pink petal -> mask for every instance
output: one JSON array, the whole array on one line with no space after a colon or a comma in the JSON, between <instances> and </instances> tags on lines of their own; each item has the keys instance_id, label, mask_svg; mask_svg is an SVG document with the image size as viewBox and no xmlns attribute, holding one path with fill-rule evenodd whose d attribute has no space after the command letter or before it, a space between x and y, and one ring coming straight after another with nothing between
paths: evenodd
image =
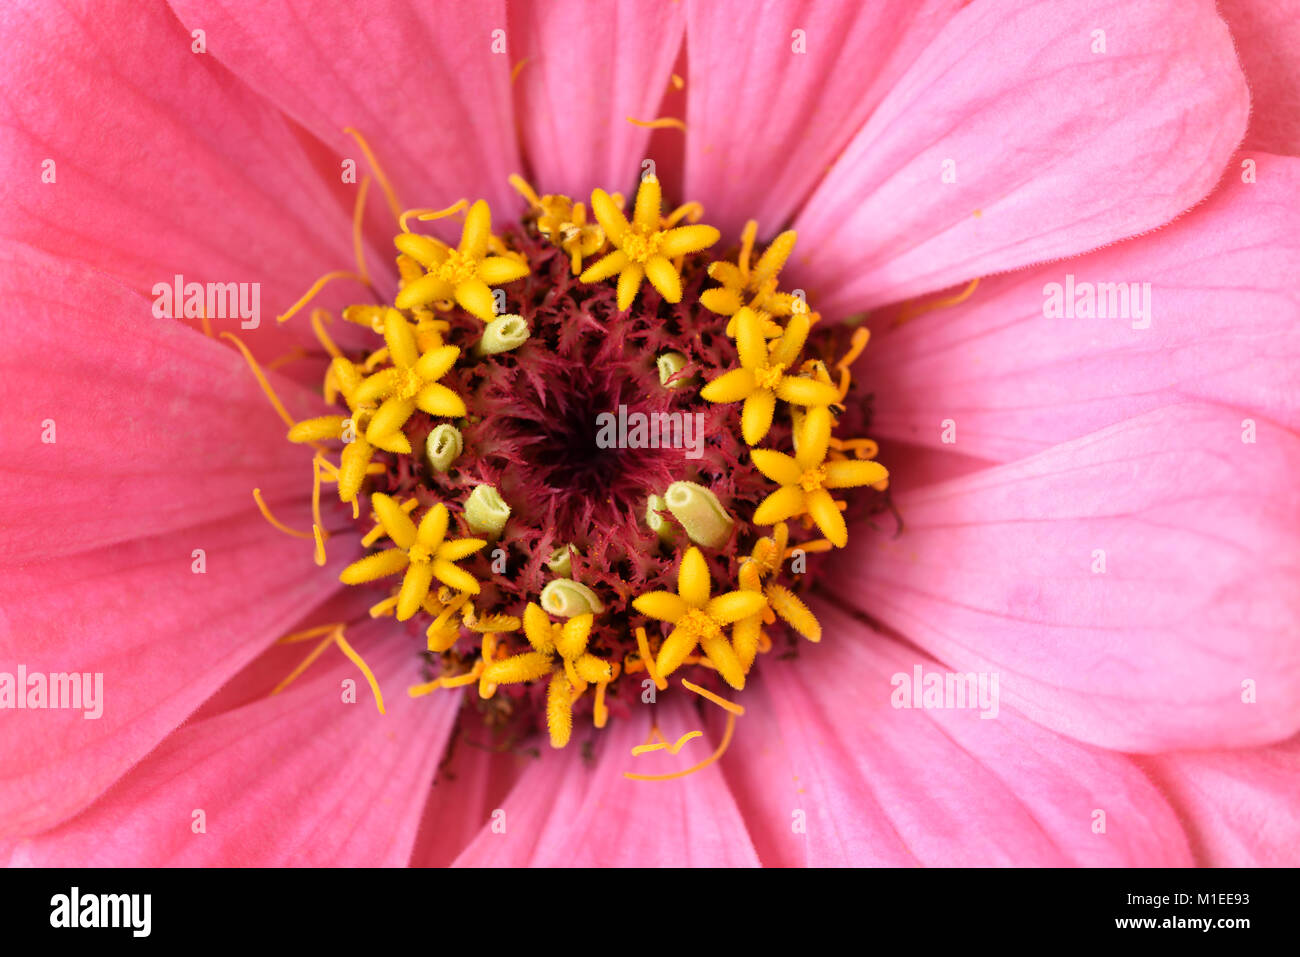
<instances>
[{"instance_id":1,"label":"pink petal","mask_svg":"<svg viewBox=\"0 0 1300 957\"><path fill-rule=\"evenodd\" d=\"M282 116L231 78L210 54L191 53L192 39L164 6L113 0L99 3L21 4L0 22L0 42L8 53L0 70L0 82L7 94L0 103L0 205L7 210L0 233L89 268L107 272L143 294L179 273L194 282L261 282L262 327L257 338L273 338L271 319L327 270L352 263L349 215L320 180L298 134ZM55 183L43 182L47 161L54 161ZM217 320L218 328L238 329L238 320Z\"/></svg>"},{"instance_id":2,"label":"pink petal","mask_svg":"<svg viewBox=\"0 0 1300 957\"><path fill-rule=\"evenodd\" d=\"M459 730L448 746L449 758L445 756L425 805L423 818L411 860L412 866L443 867L451 864L485 826L491 826L493 812L499 809L524 770L536 760L528 754L495 751L477 713L470 711L464 715ZM465 692L446 692L457 697Z\"/></svg>"},{"instance_id":3,"label":"pink petal","mask_svg":"<svg viewBox=\"0 0 1300 957\"><path fill-rule=\"evenodd\" d=\"M712 2L688 4L689 64L685 198L703 202L706 221L735 237L749 218L756 218L766 238L785 224L898 79L961 4L956 0L895 0L866 4L853 0L797 0L782 2Z\"/></svg>"},{"instance_id":4,"label":"pink petal","mask_svg":"<svg viewBox=\"0 0 1300 957\"><path fill-rule=\"evenodd\" d=\"M48 833L17 844L12 863L42 866L392 866L406 864L415 838L424 798L460 702L449 696L410 700L402 687L419 675L415 645L374 627L371 640L355 643L384 689L387 715L378 715L363 675L336 650L285 693L180 729L85 813ZM340 686L345 679L356 682L356 702L344 703ZM195 809L205 812L206 834L192 831Z\"/></svg>"},{"instance_id":5,"label":"pink petal","mask_svg":"<svg viewBox=\"0 0 1300 957\"><path fill-rule=\"evenodd\" d=\"M5 564L54 556L167 532L230 515L256 516L251 490L259 485L269 501L282 503L287 495L303 503L311 488L311 449L286 442L286 429L240 356L227 345L195 334L172 320L153 318L149 301L114 282L13 243L0 243L0 296L22 307L6 311L0 321L5 347L0 356L0 475L0 508L6 516ZM304 418L323 413L319 398L273 374L276 389L293 414Z\"/></svg>"},{"instance_id":6,"label":"pink petal","mask_svg":"<svg viewBox=\"0 0 1300 957\"><path fill-rule=\"evenodd\" d=\"M645 121L656 119L682 39L685 17L679 5L648 4L634 0L577 0L560 4L537 0L519 0L510 4L512 61L525 60L514 86L519 110L520 132L536 187L542 193L564 193L586 202L594 187L627 191L639 177L652 130L628 122L628 116Z\"/></svg>"},{"instance_id":7,"label":"pink petal","mask_svg":"<svg viewBox=\"0 0 1300 957\"><path fill-rule=\"evenodd\" d=\"M1188 399L1222 403L1300 431L1300 395L1294 387L1300 352L1300 159L1254 153L1255 183L1231 174L1205 204L1156 232L1079 258L986 279L964 304L923 315L874 338L856 375L875 394L872 433L1002 462L1031 454L1158 407ZM1137 293L1149 283L1150 315L1103 318L1045 317L1050 284L1061 294L1105 283L1124 284ZM943 421L956 422L956 445L943 445Z\"/></svg>"},{"instance_id":8,"label":"pink petal","mask_svg":"<svg viewBox=\"0 0 1300 957\"><path fill-rule=\"evenodd\" d=\"M101 718L86 720L78 710L9 711L0 729L0 824L6 834L34 832L54 825L87 805L274 639L290 631L306 610L328 595L348 555L337 549L324 569L313 565L309 543L280 535L255 514L238 519L224 519L171 534L0 571L0 590L7 598L0 623L0 670L12 674L23 664L29 673L102 672L104 709ZM202 548L207 572L194 573L192 551Z\"/></svg>"},{"instance_id":9,"label":"pink petal","mask_svg":"<svg viewBox=\"0 0 1300 957\"><path fill-rule=\"evenodd\" d=\"M1035 262L1078 254L1163 224L1201 199L1215 183L1245 129L1248 97L1227 30L1209 0L1100 0L1067 4L1045 1L997 0L966 6L915 60L847 148L795 221L801 237L788 277L791 286L803 286L819 309L844 314ZM1095 29L1105 29L1106 54L1090 52ZM955 164L955 182L942 182L948 160Z\"/></svg>"},{"instance_id":10,"label":"pink petal","mask_svg":"<svg viewBox=\"0 0 1300 957\"><path fill-rule=\"evenodd\" d=\"M1271 747L1241 751L1179 753L1155 756L1144 762L1150 773L1185 819L1199 864L1218 867L1294 867L1300 864L1300 808L1295 799L1300 790L1300 737Z\"/></svg>"},{"instance_id":11,"label":"pink petal","mask_svg":"<svg viewBox=\"0 0 1300 957\"><path fill-rule=\"evenodd\" d=\"M815 608L826 632L820 645L800 645L796 660L763 660L760 679L742 695L747 710L723 764L765 865L818 866L1161 866L1190 864L1186 840L1172 810L1131 759L1077 743L1046 730L1000 702L988 719L979 710L903 709L896 676L947 674L944 665L883 635L824 602ZM1104 812L1105 833L1094 831L1098 811Z\"/></svg>"},{"instance_id":12,"label":"pink petal","mask_svg":"<svg viewBox=\"0 0 1300 957\"><path fill-rule=\"evenodd\" d=\"M455 862L459 866L671 867L684 866L750 866L758 864L741 816L716 764L683 778L666 781L638 781L625 778L623 773L662 774L688 768L712 753L716 743L706 736L688 741L676 755L659 752L633 757L630 749L647 741L651 714L635 713L630 719L611 722L593 737L595 761L585 762L578 734L564 751L554 751L543 740L541 757L523 772L516 786L502 804L504 831L488 822ZM670 690L652 713L666 739L674 744L683 733L703 728L702 721L681 690Z\"/></svg>"},{"instance_id":13,"label":"pink petal","mask_svg":"<svg viewBox=\"0 0 1300 957\"><path fill-rule=\"evenodd\" d=\"M371 0L361 9L287 0L252 5L174 0L171 4L186 27L206 29L211 55L342 157L355 159L360 172L367 169L363 154L344 128L355 127L365 136L405 206L447 206L460 198L488 200L495 210L515 209L519 202L506 177L520 168L510 95L511 52L494 52L493 45L508 41L504 0L469 3L410 4L399 0Z\"/></svg>"},{"instance_id":14,"label":"pink petal","mask_svg":"<svg viewBox=\"0 0 1300 957\"><path fill-rule=\"evenodd\" d=\"M1251 90L1251 118L1244 145L1246 149L1300 155L1300 2L1296 0L1218 0L1219 11L1231 30L1239 58Z\"/></svg>"},{"instance_id":15,"label":"pink petal","mask_svg":"<svg viewBox=\"0 0 1300 957\"><path fill-rule=\"evenodd\" d=\"M959 670L999 671L1004 701L1050 728L1103 747L1140 752L1259 745L1288 737L1300 727L1300 594L1293 586L1300 569L1300 506L1292 478L1300 467L1300 438L1261 418L1255 444L1242 443L1242 412L1188 405L1158 410L1010 465L916 491L894 491L904 530L898 537L862 529L831 582L843 600L897 631ZM1259 703L1243 703L1250 690Z\"/></svg>"}]
</instances>

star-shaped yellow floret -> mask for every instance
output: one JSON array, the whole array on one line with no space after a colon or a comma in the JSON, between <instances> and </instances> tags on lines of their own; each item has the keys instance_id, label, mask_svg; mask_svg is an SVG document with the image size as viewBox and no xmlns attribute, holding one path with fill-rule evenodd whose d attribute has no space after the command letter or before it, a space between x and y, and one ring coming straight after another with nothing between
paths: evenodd
<instances>
[{"instance_id":1,"label":"star-shaped yellow floret","mask_svg":"<svg viewBox=\"0 0 1300 957\"><path fill-rule=\"evenodd\" d=\"M787 374L797 361L810 329L810 321L807 313L797 313L791 317L785 332L770 344L764 334L762 317L747 306L737 312L737 345L740 367L725 373L707 384L699 393L703 398L714 403L744 402L742 413L742 435L749 445L756 445L769 432L778 398L796 406L824 406L840 401L838 391L828 384L808 378Z\"/></svg>"},{"instance_id":2,"label":"star-shaped yellow floret","mask_svg":"<svg viewBox=\"0 0 1300 957\"><path fill-rule=\"evenodd\" d=\"M483 669L483 680L492 684L531 682L552 675L548 691L547 716L552 746L559 748L567 744L572 728L572 703L585 689L588 683L607 683L614 677L610 663L586 651L594 619L592 614L577 615L562 624L553 624L540 606L530 602L525 609L523 623L526 636L533 650L491 662ZM555 657L560 657L562 667L556 667Z\"/></svg>"},{"instance_id":3,"label":"star-shaped yellow floret","mask_svg":"<svg viewBox=\"0 0 1300 957\"><path fill-rule=\"evenodd\" d=\"M431 415L455 418L466 415L466 406L457 394L438 381L450 371L460 356L459 348L448 345L438 346L422 353L418 349L415 330L395 308L387 312L384 332L392 367L373 374L357 385L353 393L354 402L364 405L382 398L383 402L370 417L364 435L371 444L385 448L403 444L394 439L417 408ZM395 449L410 454L410 447L403 437L404 447Z\"/></svg>"},{"instance_id":4,"label":"star-shaped yellow floret","mask_svg":"<svg viewBox=\"0 0 1300 957\"><path fill-rule=\"evenodd\" d=\"M784 231L775 238L752 268L750 264L757 230L757 221L749 220L742 234L742 246L736 263L717 261L708 267L709 276L721 283L721 287L706 290L700 294L700 303L713 312L732 317L744 306L769 316L789 316L808 309L799 297L778 291L778 275L791 254L797 238L793 230ZM728 325L727 333L734 336L734 325Z\"/></svg>"},{"instance_id":5,"label":"star-shaped yellow floret","mask_svg":"<svg viewBox=\"0 0 1300 957\"><path fill-rule=\"evenodd\" d=\"M344 584L354 585L405 572L396 607L396 618L403 621L412 617L425 601L435 578L452 589L469 594L477 594L481 588L475 578L454 563L484 548L487 543L480 539L446 539L450 515L444 504L438 503L427 511L417 527L410 517L393 498L376 492L371 499L375 513L385 532L396 547L366 556L346 567L339 578Z\"/></svg>"},{"instance_id":6,"label":"star-shaped yellow floret","mask_svg":"<svg viewBox=\"0 0 1300 957\"><path fill-rule=\"evenodd\" d=\"M405 435L399 431L380 437L378 443L369 442L364 433L376 409L373 402L359 403L355 394L364 377L358 367L345 357L335 357L327 373L326 398L332 400L332 389L338 389L353 414L349 417L334 415L316 417L298 422L289 430L288 440L297 443L308 443L328 439L337 439L346 442L340 457L338 489L340 499L345 502L353 502L359 491L376 446L390 452L409 454L411 447Z\"/></svg>"},{"instance_id":7,"label":"star-shaped yellow floret","mask_svg":"<svg viewBox=\"0 0 1300 957\"><path fill-rule=\"evenodd\" d=\"M394 300L398 309L411 309L438 301L453 300L469 312L485 322L495 318L495 305L491 287L511 282L528 275L529 267L512 256L490 255L491 235L491 214L487 203L479 199L470 209L466 217L459 246L454 249L428 235L404 232L395 237L394 243L402 253L412 258L427 270L425 275L405 285Z\"/></svg>"},{"instance_id":8,"label":"star-shaped yellow floret","mask_svg":"<svg viewBox=\"0 0 1300 957\"><path fill-rule=\"evenodd\" d=\"M669 303L679 303L682 297L681 278L673 260L686 254L706 249L718 241L720 234L715 227L693 224L663 230L660 186L656 177L646 176L640 182L631 223L608 194L599 189L593 191L591 199L592 210L614 250L587 268L579 278L583 283L595 283L618 275L617 301L619 310L629 309L646 278Z\"/></svg>"},{"instance_id":9,"label":"star-shaped yellow floret","mask_svg":"<svg viewBox=\"0 0 1300 957\"><path fill-rule=\"evenodd\" d=\"M812 642L819 642L822 634L821 625L804 603L789 589L775 583L762 583L765 577L776 573L784 563L788 541L788 529L785 523L778 523L772 537L759 538L751 553L751 557L742 564L738 577L742 589L763 593L768 600L769 607L759 613L737 622L733 627L733 647L747 671L755 659L760 645L761 630L764 622L771 623L779 616L799 633Z\"/></svg>"},{"instance_id":10,"label":"star-shaped yellow floret","mask_svg":"<svg viewBox=\"0 0 1300 957\"><path fill-rule=\"evenodd\" d=\"M874 461L848 460L826 461L831 433L831 415L827 407L810 408L805 415L794 457L769 449L751 449L751 457L758 470L781 487L766 497L754 513L753 520L756 525L771 525L807 512L828 540L838 548L847 545L847 526L830 490L875 484L888 477L887 468Z\"/></svg>"},{"instance_id":11,"label":"star-shaped yellow floret","mask_svg":"<svg viewBox=\"0 0 1300 957\"><path fill-rule=\"evenodd\" d=\"M707 564L698 548L692 546L683 554L678 574L678 593L663 591L648 592L634 600L633 605L640 614L676 625L663 643L656 660L657 673L665 678L678 668L698 644L722 677L735 689L744 689L745 670L723 631L726 626L757 614L766 604L766 599L759 591L737 590L711 598L711 579Z\"/></svg>"}]
</instances>

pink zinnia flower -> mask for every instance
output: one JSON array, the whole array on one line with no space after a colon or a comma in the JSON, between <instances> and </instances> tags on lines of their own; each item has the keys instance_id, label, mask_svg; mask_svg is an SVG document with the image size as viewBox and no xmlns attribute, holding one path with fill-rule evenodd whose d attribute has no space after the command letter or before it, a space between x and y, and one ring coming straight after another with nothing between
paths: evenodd
<instances>
[{"instance_id":1,"label":"pink zinnia flower","mask_svg":"<svg viewBox=\"0 0 1300 957\"><path fill-rule=\"evenodd\" d=\"M1300 4L1259 0L169 5L23 3L3 15L4 515L0 610L0 856L14 864L1294 864L1300 861ZM646 490L687 476L663 455L577 475L564 457L530 458L531 443L574 439L536 410L576 403L582 416L652 392L651 408L707 411L710 457L701 466L733 523L717 533L651 508L677 537L660 548L645 522ZM158 286L255 282L268 317L157 317ZM433 238L399 240L404 270L391 269L393 224L379 199L449 208L463 197L467 240L453 252ZM325 398L341 395L370 440L349 495L340 410L324 400L318 328L376 378L359 393L335 370ZM798 242L754 318L737 317L735 247ZM825 552L809 546L809 588L788 576L779 593L753 573L765 556L759 536L826 534ZM448 477L411 464L437 423L459 422L463 467L447 513ZM463 362L504 291L535 341ZM809 315L818 367L745 357ZM797 475L754 445L791 452L832 407L838 439ZM659 210L639 205L625 236L612 209L661 189L673 228L714 226L664 246ZM326 462L286 439L230 333ZM80 709L56 708L51 675L103 675ZM346 276L330 280L285 324L272 322L329 271L369 265L369 289ZM849 386L834 365L871 330L849 389L833 404L811 386ZM828 476L853 474L845 548ZM456 214L403 225L455 244ZM491 576L489 548L514 547L513 573ZM546 604L535 590L559 578L584 586ZM502 486L517 526L490 527ZM779 642L778 653L744 661L744 641ZM577 507L556 491L579 487L606 506ZM564 529L591 531L566 565ZM702 379L743 372L700 398Z\"/></svg>"}]
</instances>

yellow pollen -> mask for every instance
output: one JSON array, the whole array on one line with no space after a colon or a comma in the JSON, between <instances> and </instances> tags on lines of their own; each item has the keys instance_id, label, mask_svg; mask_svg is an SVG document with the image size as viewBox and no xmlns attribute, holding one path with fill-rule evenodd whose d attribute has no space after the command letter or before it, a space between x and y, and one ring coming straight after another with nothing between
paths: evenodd
<instances>
[{"instance_id":1,"label":"yellow pollen","mask_svg":"<svg viewBox=\"0 0 1300 957\"><path fill-rule=\"evenodd\" d=\"M423 545L417 543L412 545L408 551L409 560L413 563L426 564L433 560L433 553Z\"/></svg>"},{"instance_id":2,"label":"yellow pollen","mask_svg":"<svg viewBox=\"0 0 1300 957\"><path fill-rule=\"evenodd\" d=\"M622 250L632 261L643 264L658 253L662 242L662 232L633 226L622 238Z\"/></svg>"},{"instance_id":3,"label":"yellow pollen","mask_svg":"<svg viewBox=\"0 0 1300 957\"><path fill-rule=\"evenodd\" d=\"M720 637L721 629L718 623L706 613L697 609L690 609L676 622L676 626L697 641L711 640Z\"/></svg>"},{"instance_id":4,"label":"yellow pollen","mask_svg":"<svg viewBox=\"0 0 1300 957\"><path fill-rule=\"evenodd\" d=\"M822 488L826 475L826 467L822 465L815 468L803 472L798 481L799 486L806 492L812 492Z\"/></svg>"},{"instance_id":5,"label":"yellow pollen","mask_svg":"<svg viewBox=\"0 0 1300 957\"><path fill-rule=\"evenodd\" d=\"M764 365L754 370L754 378L759 388L775 391L781 383L786 369L785 365L778 363L771 365Z\"/></svg>"}]
</instances>

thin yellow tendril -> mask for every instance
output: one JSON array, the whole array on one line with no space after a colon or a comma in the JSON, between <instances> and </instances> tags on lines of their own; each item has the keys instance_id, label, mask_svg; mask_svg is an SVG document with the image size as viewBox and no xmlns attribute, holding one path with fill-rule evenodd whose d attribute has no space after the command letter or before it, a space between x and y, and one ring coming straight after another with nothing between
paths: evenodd
<instances>
[{"instance_id":1,"label":"thin yellow tendril","mask_svg":"<svg viewBox=\"0 0 1300 957\"><path fill-rule=\"evenodd\" d=\"M673 210L663 222L664 228L672 228L684 218L691 223L697 223L703 214L703 205L696 201L690 201Z\"/></svg>"},{"instance_id":2,"label":"thin yellow tendril","mask_svg":"<svg viewBox=\"0 0 1300 957\"><path fill-rule=\"evenodd\" d=\"M421 221L431 221L448 217L457 213L469 206L467 199L462 198L452 205L443 209L425 208L414 208L403 211L399 217L399 226L403 232L410 232L407 222L408 217L414 216Z\"/></svg>"},{"instance_id":3,"label":"thin yellow tendril","mask_svg":"<svg viewBox=\"0 0 1300 957\"><path fill-rule=\"evenodd\" d=\"M785 551L784 556L787 560L797 552L801 551L805 553L821 553L833 550L835 546L828 539L821 538L801 543L797 543L789 547Z\"/></svg>"},{"instance_id":4,"label":"thin yellow tendril","mask_svg":"<svg viewBox=\"0 0 1300 957\"><path fill-rule=\"evenodd\" d=\"M345 639L342 628L335 634L335 640L342 651L362 672L369 684L376 701L377 709L381 715L386 713L380 688L372 671L362 658Z\"/></svg>"},{"instance_id":5,"label":"thin yellow tendril","mask_svg":"<svg viewBox=\"0 0 1300 957\"><path fill-rule=\"evenodd\" d=\"M223 332L220 337L230 339L236 346L242 354L267 398L285 423L291 428L297 423L289 414L266 378L260 366L247 348L237 336L228 332Z\"/></svg>"},{"instance_id":6,"label":"thin yellow tendril","mask_svg":"<svg viewBox=\"0 0 1300 957\"><path fill-rule=\"evenodd\" d=\"M954 296L921 305L915 305L914 301L910 301L905 305L893 324L896 327L920 315L936 309L947 308L962 303L974 293L980 282L980 278L976 277L962 291Z\"/></svg>"},{"instance_id":7,"label":"thin yellow tendril","mask_svg":"<svg viewBox=\"0 0 1300 957\"><path fill-rule=\"evenodd\" d=\"M342 623L336 622L311 628L290 634L278 639L277 644L288 644L295 643L325 634L339 628L343 627Z\"/></svg>"},{"instance_id":8,"label":"thin yellow tendril","mask_svg":"<svg viewBox=\"0 0 1300 957\"><path fill-rule=\"evenodd\" d=\"M277 317L277 322L282 323L288 320L315 297L329 282L339 279L351 279L366 285L368 284L366 280L354 273L344 270L334 270L317 279L303 296L284 313Z\"/></svg>"},{"instance_id":9,"label":"thin yellow tendril","mask_svg":"<svg viewBox=\"0 0 1300 957\"><path fill-rule=\"evenodd\" d=\"M370 285L370 279L364 256L362 226L366 199L371 179L369 176L363 176L354 206L352 239L353 239L354 258L357 266L358 273L361 277L363 282Z\"/></svg>"},{"instance_id":10,"label":"thin yellow tendril","mask_svg":"<svg viewBox=\"0 0 1300 957\"><path fill-rule=\"evenodd\" d=\"M531 57L525 57L520 60L512 67L511 76L511 83L513 84L524 67L530 61Z\"/></svg>"},{"instance_id":11,"label":"thin yellow tendril","mask_svg":"<svg viewBox=\"0 0 1300 957\"><path fill-rule=\"evenodd\" d=\"M840 399L844 399L851 385L851 377L850 366L860 355L867 345L870 335L870 330L864 327L854 331L849 349L836 365L836 369L840 377L838 392Z\"/></svg>"},{"instance_id":12,"label":"thin yellow tendril","mask_svg":"<svg viewBox=\"0 0 1300 957\"><path fill-rule=\"evenodd\" d=\"M360 132L350 126L342 130L346 134L352 136L362 150L371 169L377 178L384 192L392 214L396 219L404 208L398 200L396 193L365 139Z\"/></svg>"},{"instance_id":13,"label":"thin yellow tendril","mask_svg":"<svg viewBox=\"0 0 1300 957\"><path fill-rule=\"evenodd\" d=\"M697 737L702 737L703 731L696 730L685 733L673 744L662 741L656 743L639 745L632 748L632 754L636 756L665 749L671 754L676 755L685 744Z\"/></svg>"},{"instance_id":14,"label":"thin yellow tendril","mask_svg":"<svg viewBox=\"0 0 1300 957\"><path fill-rule=\"evenodd\" d=\"M703 697L727 711L741 717L745 712L744 707L721 697L683 678L680 683L689 690Z\"/></svg>"},{"instance_id":15,"label":"thin yellow tendril","mask_svg":"<svg viewBox=\"0 0 1300 957\"><path fill-rule=\"evenodd\" d=\"M277 370L282 367L291 363L305 358L308 354L302 347L296 346L288 352L268 362L266 366L267 370Z\"/></svg>"},{"instance_id":16,"label":"thin yellow tendril","mask_svg":"<svg viewBox=\"0 0 1300 957\"><path fill-rule=\"evenodd\" d=\"M274 527L278 530L293 537L308 539L314 538L313 533L302 532L291 528L285 525L274 516L262 498L260 488L254 488L253 495L257 506L263 517Z\"/></svg>"},{"instance_id":17,"label":"thin yellow tendril","mask_svg":"<svg viewBox=\"0 0 1300 957\"><path fill-rule=\"evenodd\" d=\"M681 778L697 772L716 762L725 752L729 746L734 734L736 716L728 711L727 724L723 738L715 752L707 758L690 768L680 771L657 775L648 775L629 772L624 772L624 777L632 780L647 781L661 781Z\"/></svg>"},{"instance_id":18,"label":"thin yellow tendril","mask_svg":"<svg viewBox=\"0 0 1300 957\"><path fill-rule=\"evenodd\" d=\"M341 631L341 627L333 629L328 636L314 648L302 662L269 693L273 696L277 695L305 672L335 641Z\"/></svg>"},{"instance_id":19,"label":"thin yellow tendril","mask_svg":"<svg viewBox=\"0 0 1300 957\"><path fill-rule=\"evenodd\" d=\"M671 128L686 132L686 124L680 119L672 117L663 117L647 121L628 116L626 121L638 127L656 129Z\"/></svg>"},{"instance_id":20,"label":"thin yellow tendril","mask_svg":"<svg viewBox=\"0 0 1300 957\"><path fill-rule=\"evenodd\" d=\"M642 661L649 676L654 682L658 690L666 690L668 685L667 680L660 677L657 672L654 659L650 653L647 636L643 627L637 627L636 636L638 648Z\"/></svg>"}]
</instances>

